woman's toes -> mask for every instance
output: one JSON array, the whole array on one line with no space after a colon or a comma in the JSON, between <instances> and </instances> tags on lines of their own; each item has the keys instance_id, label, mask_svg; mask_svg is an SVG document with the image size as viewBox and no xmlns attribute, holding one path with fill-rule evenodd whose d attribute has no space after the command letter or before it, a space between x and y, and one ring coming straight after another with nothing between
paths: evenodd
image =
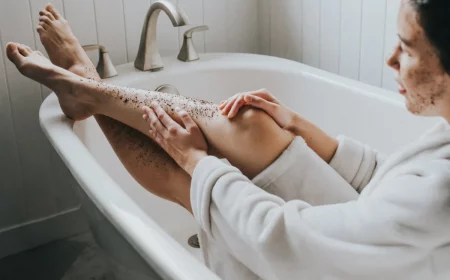
<instances>
[{"instance_id":1,"label":"woman's toes","mask_svg":"<svg viewBox=\"0 0 450 280\"><path fill-rule=\"evenodd\" d=\"M40 26L45 30L47 30L48 26L48 24L42 21L39 22L39 26Z\"/></svg>"},{"instance_id":2,"label":"woman's toes","mask_svg":"<svg viewBox=\"0 0 450 280\"><path fill-rule=\"evenodd\" d=\"M38 25L36 29L39 34L40 34L44 31L46 30L42 27L44 26Z\"/></svg>"},{"instance_id":3,"label":"woman's toes","mask_svg":"<svg viewBox=\"0 0 450 280\"><path fill-rule=\"evenodd\" d=\"M8 43L6 47L7 56L10 61L14 63L18 68L20 63L22 56L19 51L18 46L18 44L14 43Z\"/></svg>"},{"instance_id":4,"label":"woman's toes","mask_svg":"<svg viewBox=\"0 0 450 280\"><path fill-rule=\"evenodd\" d=\"M30 47L26 45L21 45L24 47L25 47L26 50L30 53L34 52L33 51Z\"/></svg>"},{"instance_id":5,"label":"woman's toes","mask_svg":"<svg viewBox=\"0 0 450 280\"><path fill-rule=\"evenodd\" d=\"M53 15L56 20L60 19L61 17L59 13L55 7L51 4L48 4L45 9L47 10L45 11L47 11Z\"/></svg>"},{"instance_id":6,"label":"woman's toes","mask_svg":"<svg viewBox=\"0 0 450 280\"><path fill-rule=\"evenodd\" d=\"M53 21L54 20L55 20L54 16L49 12L45 10L41 10L43 11L40 11L39 15L41 16L45 16L49 18L49 19Z\"/></svg>"},{"instance_id":7,"label":"woman's toes","mask_svg":"<svg viewBox=\"0 0 450 280\"><path fill-rule=\"evenodd\" d=\"M18 47L18 49L21 55L27 57L25 56L29 56L30 52L31 53L25 45L19 44Z\"/></svg>"},{"instance_id":8,"label":"woman's toes","mask_svg":"<svg viewBox=\"0 0 450 280\"><path fill-rule=\"evenodd\" d=\"M40 16L39 19L40 22L43 22L47 24L51 24L52 21L46 16Z\"/></svg>"}]
</instances>

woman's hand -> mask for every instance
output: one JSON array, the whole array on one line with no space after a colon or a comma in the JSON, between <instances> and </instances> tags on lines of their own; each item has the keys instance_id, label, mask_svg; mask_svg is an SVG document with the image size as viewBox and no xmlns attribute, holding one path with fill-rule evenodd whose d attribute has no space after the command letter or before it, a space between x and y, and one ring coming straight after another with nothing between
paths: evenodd
<instances>
[{"instance_id":1,"label":"woman's hand","mask_svg":"<svg viewBox=\"0 0 450 280\"><path fill-rule=\"evenodd\" d=\"M241 108L247 105L262 109L276 121L281 128L292 132L295 118L297 114L285 106L265 89L261 89L253 92L238 93L227 100L222 102L219 108L222 112L222 115L227 115L230 119L235 117Z\"/></svg>"},{"instance_id":2,"label":"woman's hand","mask_svg":"<svg viewBox=\"0 0 450 280\"><path fill-rule=\"evenodd\" d=\"M182 126L173 120L158 103L152 102L152 108L146 107L148 106L143 107L144 114L144 118L149 123L150 127L149 133L150 137L164 149L177 163L183 169L192 176L196 165L203 158L207 156L207 143L200 129L188 114L187 112L179 108L175 110L183 125Z\"/></svg>"}]
</instances>

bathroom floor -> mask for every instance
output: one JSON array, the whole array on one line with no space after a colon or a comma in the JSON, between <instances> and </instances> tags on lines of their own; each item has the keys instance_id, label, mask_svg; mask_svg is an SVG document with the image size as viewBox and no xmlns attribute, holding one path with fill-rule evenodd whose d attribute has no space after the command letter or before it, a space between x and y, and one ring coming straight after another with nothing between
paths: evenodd
<instances>
[{"instance_id":1,"label":"bathroom floor","mask_svg":"<svg viewBox=\"0 0 450 280\"><path fill-rule=\"evenodd\" d=\"M87 233L75 237L63 240L52 242L24 252L15 255L0 259L0 279L5 280L105 280L113 278L108 276L107 268L107 264L100 251L96 245L91 234Z\"/></svg>"}]
</instances>

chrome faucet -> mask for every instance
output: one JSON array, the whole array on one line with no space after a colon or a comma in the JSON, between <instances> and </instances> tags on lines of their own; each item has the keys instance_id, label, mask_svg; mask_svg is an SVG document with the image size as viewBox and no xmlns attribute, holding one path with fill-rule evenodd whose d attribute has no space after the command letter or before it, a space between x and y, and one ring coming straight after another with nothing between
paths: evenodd
<instances>
[{"instance_id":1,"label":"chrome faucet","mask_svg":"<svg viewBox=\"0 0 450 280\"><path fill-rule=\"evenodd\" d=\"M206 31L209 30L209 27L205 25L201 25L203 26L198 26L190 29L185 32L183 38L183 44L178 56L179 61L188 62L195 61L199 59L199 55L195 49L192 37L194 32Z\"/></svg>"},{"instance_id":2,"label":"chrome faucet","mask_svg":"<svg viewBox=\"0 0 450 280\"><path fill-rule=\"evenodd\" d=\"M142 71L161 71L164 67L157 45L157 38L156 34L158 17L161 11L164 11L169 17L174 27L183 26L189 24L189 19L183 10L179 6L167 1L155 1L150 7L146 17L142 31L139 49L135 62L135 67Z\"/></svg>"},{"instance_id":3,"label":"chrome faucet","mask_svg":"<svg viewBox=\"0 0 450 280\"><path fill-rule=\"evenodd\" d=\"M88 45L82 46L83 48L86 52L94 50L98 50L99 56L98 64L97 65L96 70L98 73L101 79L104 79L113 77L118 75L118 72L116 70L106 49L103 45L99 45L97 44L95 45Z\"/></svg>"}]
</instances>

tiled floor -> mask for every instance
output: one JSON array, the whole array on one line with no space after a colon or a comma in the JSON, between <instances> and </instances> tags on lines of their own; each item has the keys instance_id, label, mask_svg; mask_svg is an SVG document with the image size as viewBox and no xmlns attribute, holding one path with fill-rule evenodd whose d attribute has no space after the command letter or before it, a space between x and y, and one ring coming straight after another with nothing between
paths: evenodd
<instances>
[{"instance_id":1,"label":"tiled floor","mask_svg":"<svg viewBox=\"0 0 450 280\"><path fill-rule=\"evenodd\" d=\"M108 275L106 262L99 249L94 243L92 235L88 233L68 239L53 242L16 255L10 256L0 260L0 279L3 280L98 280L109 280L113 278Z\"/></svg>"}]
</instances>

